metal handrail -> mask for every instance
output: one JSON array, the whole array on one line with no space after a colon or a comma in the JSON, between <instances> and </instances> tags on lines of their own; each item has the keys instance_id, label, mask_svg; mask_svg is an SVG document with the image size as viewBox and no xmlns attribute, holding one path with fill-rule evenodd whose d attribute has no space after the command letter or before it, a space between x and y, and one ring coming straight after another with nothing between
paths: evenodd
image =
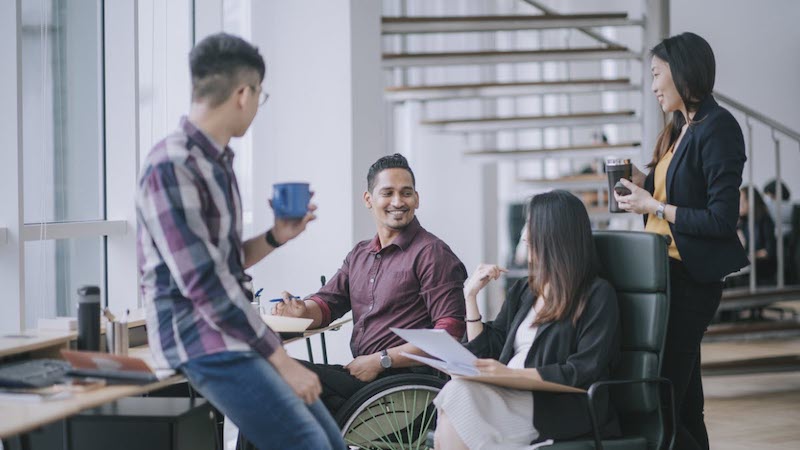
<instances>
[{"instance_id":1,"label":"metal handrail","mask_svg":"<svg viewBox=\"0 0 800 450\"><path fill-rule=\"evenodd\" d=\"M789 137L800 142L800 132L792 130L787 126L775 120L770 118L763 114L717 91L713 92L714 97L731 106L745 114L763 123Z\"/></svg>"},{"instance_id":2,"label":"metal handrail","mask_svg":"<svg viewBox=\"0 0 800 450\"><path fill-rule=\"evenodd\" d=\"M752 209L754 203L753 167L752 128L751 119L755 119L770 128L772 140L774 144L775 158L776 202L775 233L777 254L776 259L777 266L776 271L776 284L778 288L783 288L785 284L785 259L783 243L782 199L781 190L783 185L780 169L780 141L776 135L776 131L800 143L800 132L795 131L771 118L719 92L714 92L714 97L746 115L745 125L747 129L747 154L750 162L748 172L748 202ZM757 284L757 277L755 259L755 235L754 231L755 223L754 214L748 213L748 225L749 235L748 250L750 262L749 287L750 292L755 292Z\"/></svg>"}]
</instances>

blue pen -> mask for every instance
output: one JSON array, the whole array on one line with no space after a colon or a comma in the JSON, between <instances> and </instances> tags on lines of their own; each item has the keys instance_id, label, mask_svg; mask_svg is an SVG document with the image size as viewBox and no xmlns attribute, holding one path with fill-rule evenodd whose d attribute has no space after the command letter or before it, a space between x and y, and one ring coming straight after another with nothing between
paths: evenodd
<instances>
[{"instance_id":1,"label":"blue pen","mask_svg":"<svg viewBox=\"0 0 800 450\"><path fill-rule=\"evenodd\" d=\"M263 290L263 288L259 288L261 289L258 289L254 295L254 297L259 298L260 298L260 295Z\"/></svg>"},{"instance_id":2,"label":"blue pen","mask_svg":"<svg viewBox=\"0 0 800 450\"><path fill-rule=\"evenodd\" d=\"M282 302L283 300L283 298L275 298L268 301L273 303ZM298 296L293 296L292 299L300 299L300 297Z\"/></svg>"}]
</instances>

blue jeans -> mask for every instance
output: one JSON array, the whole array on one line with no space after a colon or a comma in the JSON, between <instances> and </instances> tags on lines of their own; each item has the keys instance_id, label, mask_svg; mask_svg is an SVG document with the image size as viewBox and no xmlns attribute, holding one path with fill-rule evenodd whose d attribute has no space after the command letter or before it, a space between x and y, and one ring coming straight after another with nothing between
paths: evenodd
<instances>
[{"instance_id":1,"label":"blue jeans","mask_svg":"<svg viewBox=\"0 0 800 450\"><path fill-rule=\"evenodd\" d=\"M222 352L193 359L183 364L180 368L193 387L236 424L244 436L260 450L275 449L342 450L346 448L337 425L320 400L307 406L293 391L268 361L254 352Z\"/></svg>"}]
</instances>

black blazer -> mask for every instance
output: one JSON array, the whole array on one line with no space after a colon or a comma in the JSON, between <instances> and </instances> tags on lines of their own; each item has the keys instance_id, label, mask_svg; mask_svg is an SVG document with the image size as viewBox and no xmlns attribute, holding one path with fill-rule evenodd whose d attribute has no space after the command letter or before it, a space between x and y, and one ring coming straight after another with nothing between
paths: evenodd
<instances>
[{"instance_id":1,"label":"black blazer","mask_svg":"<svg viewBox=\"0 0 800 450\"><path fill-rule=\"evenodd\" d=\"M676 150L667 172L666 185L667 203L677 207L675 223L669 226L684 265L689 273L696 281L705 282L719 281L725 276L749 264L746 254L737 236L736 229L739 213L739 189L741 185L743 168L746 158L742 131L736 119L709 95L700 105L679 146ZM652 194L654 190L654 169L645 179L645 189Z\"/></svg>"},{"instance_id":2,"label":"black blazer","mask_svg":"<svg viewBox=\"0 0 800 450\"><path fill-rule=\"evenodd\" d=\"M570 318L540 325L531 348L525 361L525 368L536 368L543 380L586 389L595 381L608 379L619 358L619 317L616 293L613 287L605 280L597 278L591 287L586 309L574 326ZM507 299L495 320L485 324L483 332L465 346L478 357L497 359L506 365L514 355L514 341L517 330L533 305L535 300L526 280L519 280L508 292ZM592 428L584 394L532 392L533 424L539 435L538 441L549 439L562 440L590 434ZM603 435L607 437L620 435L618 418L604 390L600 390L596 402L599 423Z\"/></svg>"}]
</instances>

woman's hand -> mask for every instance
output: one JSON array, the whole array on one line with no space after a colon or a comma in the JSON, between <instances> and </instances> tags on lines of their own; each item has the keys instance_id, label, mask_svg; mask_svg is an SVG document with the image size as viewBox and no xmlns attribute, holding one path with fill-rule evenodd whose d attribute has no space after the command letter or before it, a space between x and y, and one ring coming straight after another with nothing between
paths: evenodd
<instances>
[{"instance_id":1,"label":"woman's hand","mask_svg":"<svg viewBox=\"0 0 800 450\"><path fill-rule=\"evenodd\" d=\"M651 194L646 190L640 187L628 180L623 178L619 181L632 192L630 195L621 196L614 192L614 197L622 210L639 214L652 214L657 210L659 202L652 198Z\"/></svg>"},{"instance_id":2,"label":"woman's hand","mask_svg":"<svg viewBox=\"0 0 800 450\"><path fill-rule=\"evenodd\" d=\"M464 288L465 297L475 297L490 281L498 279L503 273L507 272L507 269L499 267L498 265L480 264L476 270L472 274L465 283Z\"/></svg>"},{"instance_id":3,"label":"woman's hand","mask_svg":"<svg viewBox=\"0 0 800 450\"><path fill-rule=\"evenodd\" d=\"M505 365L494 359L479 359L475 361L475 366L479 370L481 375L493 375L497 376L502 375L508 375L512 374L513 370Z\"/></svg>"}]
</instances>

